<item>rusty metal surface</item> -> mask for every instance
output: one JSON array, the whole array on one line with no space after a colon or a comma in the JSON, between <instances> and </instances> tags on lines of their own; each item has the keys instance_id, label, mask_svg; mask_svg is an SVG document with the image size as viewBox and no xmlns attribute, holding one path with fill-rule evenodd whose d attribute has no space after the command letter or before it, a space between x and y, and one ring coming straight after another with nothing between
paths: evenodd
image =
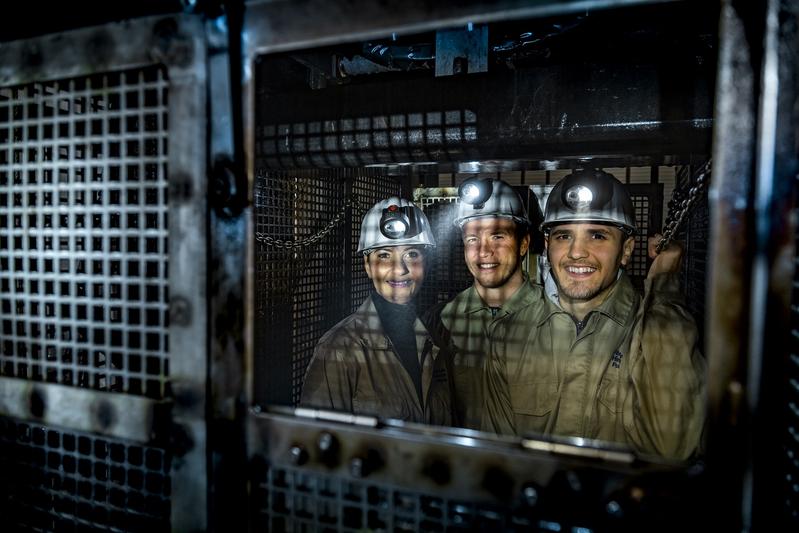
<instances>
[{"instance_id":1,"label":"rusty metal surface","mask_svg":"<svg viewBox=\"0 0 799 533\"><path fill-rule=\"evenodd\" d=\"M84 389L49 383L39 383L21 379L0 377L0 415L22 420L34 421L45 425L92 433L144 443L165 439L169 416L168 403L137 396L123 396L118 394Z\"/></svg>"},{"instance_id":2,"label":"rusty metal surface","mask_svg":"<svg viewBox=\"0 0 799 533\"><path fill-rule=\"evenodd\" d=\"M797 216L796 210L798 157L796 148L799 117L796 107L798 79L799 1L770 0L766 4L760 82L759 118L754 206L756 245L753 261L752 296L747 384L748 408L752 415L752 454L744 489L751 502L745 501L745 526L752 530L767 529L775 520L783 523L785 531L799 528L799 501L792 474L797 468L796 410L797 370L795 362L795 321L791 315L795 291Z\"/></svg>"},{"instance_id":3,"label":"rusty metal surface","mask_svg":"<svg viewBox=\"0 0 799 533\"><path fill-rule=\"evenodd\" d=\"M163 34L161 48L168 51L166 56L170 81L169 137L170 215L169 253L170 257L169 285L171 299L183 299L187 303L179 315L173 306L170 310L170 368L174 400L173 425L180 428L183 436L183 452L173 464L172 479L174 494L172 501L172 528L180 531L201 530L207 528L207 455L206 396L208 361L207 288L207 197L205 193L207 185L207 109L206 86L208 82L204 28L200 17L186 17L186 26Z\"/></svg>"},{"instance_id":4,"label":"rusty metal surface","mask_svg":"<svg viewBox=\"0 0 799 533\"><path fill-rule=\"evenodd\" d=\"M0 85L9 85L84 75L88 73L118 70L160 63L176 66L190 67L195 53L192 41L187 35L186 16L162 16L144 18L43 36L38 38L0 43Z\"/></svg>"},{"instance_id":5,"label":"rusty metal surface","mask_svg":"<svg viewBox=\"0 0 799 533\"><path fill-rule=\"evenodd\" d=\"M134 2L106 2L93 5L85 3L72 3L31 0L19 3L13 17L3 17L0 21L0 40L7 41L24 39L110 23L148 16L167 14L178 14L196 6L198 2L186 2L182 0L138 0Z\"/></svg>"},{"instance_id":6,"label":"rusty metal surface","mask_svg":"<svg viewBox=\"0 0 799 533\"><path fill-rule=\"evenodd\" d=\"M740 45L745 39L743 22L730 2L725 2L721 13L721 35L715 116L713 155L715 170L709 193L711 220L709 260L710 267L706 329L708 341L706 352L709 368L709 413L712 419L718 419L726 409L726 424L735 424L735 405L723 406L725 402L738 402L745 370L742 366L747 340L749 254L752 244L752 231L748 200L753 179L756 123L754 58L749 47Z\"/></svg>"},{"instance_id":7,"label":"rusty metal surface","mask_svg":"<svg viewBox=\"0 0 799 533\"><path fill-rule=\"evenodd\" d=\"M766 178L756 172L758 160L774 156L762 151L763 102L769 96L763 93L760 77L763 66L763 49L753 43L763 43L765 11L762 6L730 0L722 3L713 155L714 175L708 197L711 216L706 325L706 353L708 360L708 469L714 481L712 505L720 511L736 503L736 513L725 513L721 527L748 530L752 525L753 452L755 409L750 399L759 388L761 362L758 355L766 334L763 328L763 281L766 243L758 230L758 221L757 206L753 205L758 181Z\"/></svg>"},{"instance_id":8,"label":"rusty metal surface","mask_svg":"<svg viewBox=\"0 0 799 533\"><path fill-rule=\"evenodd\" d=\"M210 457L208 478L209 498L209 531L240 531L246 529L246 488L242 481L245 477L244 407L246 383L243 360L245 339L250 329L244 320L244 280L247 269L246 222L251 213L246 204L246 180L241 159L241 141L239 132L242 116L239 79L234 73L240 66L230 58L240 55L240 26L236 14L228 11L228 16L206 21L206 32L209 48L209 104L210 112L209 151L212 164L209 189L209 332L210 342L208 416L208 452Z\"/></svg>"}]
</instances>

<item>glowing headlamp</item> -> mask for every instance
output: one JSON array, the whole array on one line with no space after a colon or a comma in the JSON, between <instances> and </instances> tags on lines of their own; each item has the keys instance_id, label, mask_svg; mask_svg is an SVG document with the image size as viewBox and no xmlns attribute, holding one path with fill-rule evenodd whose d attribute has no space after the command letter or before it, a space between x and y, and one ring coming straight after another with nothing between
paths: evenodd
<instances>
[{"instance_id":1,"label":"glowing headlamp","mask_svg":"<svg viewBox=\"0 0 799 533\"><path fill-rule=\"evenodd\" d=\"M492 184L490 180L482 180L478 178L472 178L463 182L459 187L458 194L461 201L471 205L476 209L481 209L492 193Z\"/></svg>"},{"instance_id":2,"label":"glowing headlamp","mask_svg":"<svg viewBox=\"0 0 799 533\"><path fill-rule=\"evenodd\" d=\"M412 207L400 207L393 204L384 209L380 222L380 230L383 235L390 239L397 239L416 236L422 231L416 221Z\"/></svg>"},{"instance_id":3,"label":"glowing headlamp","mask_svg":"<svg viewBox=\"0 0 799 533\"><path fill-rule=\"evenodd\" d=\"M583 170L577 170L564 178L562 187L561 198L564 206L573 211L585 213L590 212L598 212L604 209L613 196L613 190L612 181L597 178L595 174L599 172L601 177L601 171Z\"/></svg>"},{"instance_id":4,"label":"glowing headlamp","mask_svg":"<svg viewBox=\"0 0 799 533\"><path fill-rule=\"evenodd\" d=\"M594 198L593 191L588 187L584 185L575 185L568 189L565 194L565 201L570 208L574 210L584 210L589 208Z\"/></svg>"}]
</instances>

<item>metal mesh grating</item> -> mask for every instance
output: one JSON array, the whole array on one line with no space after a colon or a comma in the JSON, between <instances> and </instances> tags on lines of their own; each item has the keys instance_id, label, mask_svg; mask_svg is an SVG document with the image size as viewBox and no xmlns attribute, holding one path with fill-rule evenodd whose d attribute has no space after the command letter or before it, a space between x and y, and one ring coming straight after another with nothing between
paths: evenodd
<instances>
[{"instance_id":1,"label":"metal mesh grating","mask_svg":"<svg viewBox=\"0 0 799 533\"><path fill-rule=\"evenodd\" d=\"M646 277L651 260L648 258L647 249L647 240L650 231L651 201L648 195L640 195L632 193L631 196L635 213L635 219L638 226L638 231L635 236L635 252L632 256L630 262L626 268L626 272L635 280L642 280Z\"/></svg>"},{"instance_id":2,"label":"metal mesh grating","mask_svg":"<svg viewBox=\"0 0 799 533\"><path fill-rule=\"evenodd\" d=\"M271 468L262 474L253 495L256 512L254 519L255 531L290 531L294 532L339 531L429 532L446 531L591 531L577 526L571 528L561 522L541 519L528 508L512 508L472 502L452 500L445 497L389 486L352 480L339 476L318 474L291 468Z\"/></svg>"},{"instance_id":3,"label":"metal mesh grating","mask_svg":"<svg viewBox=\"0 0 799 533\"><path fill-rule=\"evenodd\" d=\"M170 530L170 455L163 449L136 445L82 433L59 431L0 417L0 469L4 473L0 482L0 509L4 526L14 531L140 531L155 532Z\"/></svg>"},{"instance_id":4,"label":"metal mesh grating","mask_svg":"<svg viewBox=\"0 0 799 533\"><path fill-rule=\"evenodd\" d=\"M368 164L421 160L430 161L446 156L448 149L459 154L462 144L475 142L477 138L477 116L473 110L457 110L399 113L388 115L349 117L332 120L301 122L289 124L266 124L258 129L258 149L265 165L270 168L334 167L348 166L361 167Z\"/></svg>"},{"instance_id":5,"label":"metal mesh grating","mask_svg":"<svg viewBox=\"0 0 799 533\"><path fill-rule=\"evenodd\" d=\"M434 254L431 269L425 280L419 301L420 311L424 312L437 304L447 302L472 284L473 279L464 261L464 249L459 229L452 224L458 196L442 196L438 197L426 196L420 199L420 204L431 225L437 244Z\"/></svg>"},{"instance_id":6,"label":"metal mesh grating","mask_svg":"<svg viewBox=\"0 0 799 533\"><path fill-rule=\"evenodd\" d=\"M302 380L305 366L316 342L330 320L329 316L341 309L343 248L341 244L343 227L339 226L318 242L294 249L260 246L257 252L257 273L256 280L258 307L260 338L259 346L268 346L264 354L269 358L268 367L290 370L282 377L290 376L290 401L296 402L294 383ZM256 231L285 240L297 240L308 237L323 229L335 212L330 206L343 206L343 188L341 179L327 179L318 172L298 173L270 172L258 177L256 185Z\"/></svg>"},{"instance_id":7,"label":"metal mesh grating","mask_svg":"<svg viewBox=\"0 0 799 533\"><path fill-rule=\"evenodd\" d=\"M371 171L367 173L360 171L353 187L355 195L361 207L353 216L351 236L351 256L353 257L351 273L351 289L350 312L354 312L366 298L373 288L373 284L366 274L364 267L363 258L357 251L360 234L360 227L364 214L378 201L393 196L401 196L402 192L398 182L377 172Z\"/></svg>"},{"instance_id":8,"label":"metal mesh grating","mask_svg":"<svg viewBox=\"0 0 799 533\"><path fill-rule=\"evenodd\" d=\"M361 216L377 200L400 192L396 181L381 176L377 169L335 169L324 170L263 172L257 175L255 189L256 211L256 232L277 239L293 241L308 238L323 230L342 208L347 191L352 191L359 206L350 217L346 217L323 238L305 246L291 248L259 244L256 254L256 338L259 385L256 398L259 403L298 404L305 370L318 340L333 325L356 309L367 295L371 284L365 274L361 257L356 255Z\"/></svg>"},{"instance_id":9,"label":"metal mesh grating","mask_svg":"<svg viewBox=\"0 0 799 533\"><path fill-rule=\"evenodd\" d=\"M0 312L2 339L0 374L7 376L163 398L167 396L168 308L167 189L167 82L163 68L149 68L0 88Z\"/></svg>"},{"instance_id":10,"label":"metal mesh grating","mask_svg":"<svg viewBox=\"0 0 799 533\"><path fill-rule=\"evenodd\" d=\"M677 237L686 243L686 251L683 263L683 278L687 305L702 332L704 322L705 308L707 260L710 222L707 190L706 188L696 201L692 210ZM691 167L685 166L677 170L677 186L686 191L691 185Z\"/></svg>"}]
</instances>

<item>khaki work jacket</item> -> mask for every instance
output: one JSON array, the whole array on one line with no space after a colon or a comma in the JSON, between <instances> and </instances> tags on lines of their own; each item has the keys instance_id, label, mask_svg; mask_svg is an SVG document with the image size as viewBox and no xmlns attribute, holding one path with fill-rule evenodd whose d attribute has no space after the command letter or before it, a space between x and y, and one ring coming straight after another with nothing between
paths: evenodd
<instances>
[{"instance_id":1,"label":"khaki work jacket","mask_svg":"<svg viewBox=\"0 0 799 533\"><path fill-rule=\"evenodd\" d=\"M635 290L626 274L622 274L606 300L586 317L584 327L579 334L571 316L547 298L542 289L536 292L535 312L528 323L529 333L521 350L513 343L496 343L486 370L486 410L491 428L500 433L562 435L626 443L641 453L685 460L699 449L705 415L706 363L698 347L698 335L695 323L683 305L677 277L664 274L646 282L643 299ZM508 335L504 330L495 335Z\"/></svg>"},{"instance_id":2,"label":"khaki work jacket","mask_svg":"<svg viewBox=\"0 0 799 533\"><path fill-rule=\"evenodd\" d=\"M383 328L372 298L368 297L357 311L340 322L324 335L318 343L305 375L301 401L304 406L439 425L450 425L452 421L450 395L450 383L444 357L439 357L439 351L422 323L417 318L415 325L417 352L422 372L422 395L425 400L423 404L418 395L412 379L402 365Z\"/></svg>"},{"instance_id":3,"label":"khaki work jacket","mask_svg":"<svg viewBox=\"0 0 799 533\"><path fill-rule=\"evenodd\" d=\"M493 346L498 343L502 344L507 352L516 348L520 350L528 335L535 305L539 303L538 292L534 286L526 282L511 297L494 316L491 310L483 301L473 286L461 292L438 312L432 311L427 321L442 345L448 344L453 358L452 372L454 385L453 399L455 423L465 428L481 430L494 430L486 409L492 403L485 398L486 382L485 369L488 356L493 350Z\"/></svg>"}]
</instances>

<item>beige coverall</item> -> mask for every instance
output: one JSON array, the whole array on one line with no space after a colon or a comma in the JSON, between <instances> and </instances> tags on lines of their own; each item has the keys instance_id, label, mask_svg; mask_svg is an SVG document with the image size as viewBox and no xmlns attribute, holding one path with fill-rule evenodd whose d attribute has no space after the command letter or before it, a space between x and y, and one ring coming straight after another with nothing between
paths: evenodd
<instances>
[{"instance_id":1,"label":"beige coverall","mask_svg":"<svg viewBox=\"0 0 799 533\"><path fill-rule=\"evenodd\" d=\"M438 425L450 425L452 421L450 395L450 383L445 359L439 352L421 321L415 320L416 346L422 372L422 404L410 376L402 365L385 332L371 297L368 297L356 312L342 320L323 336L318 343L305 375L301 400L303 406L343 411L355 414L370 415Z\"/></svg>"},{"instance_id":2,"label":"beige coverall","mask_svg":"<svg viewBox=\"0 0 799 533\"><path fill-rule=\"evenodd\" d=\"M486 409L491 428L500 433L559 435L580 437L628 444L640 453L685 460L699 449L705 418L706 362L699 350L696 324L684 306L677 276L661 275L646 281L643 299L635 290L626 274L622 274L606 300L584 319L585 325L579 335L573 318L539 291L527 337L521 350L514 344L495 343L486 374Z\"/></svg>"}]
</instances>

